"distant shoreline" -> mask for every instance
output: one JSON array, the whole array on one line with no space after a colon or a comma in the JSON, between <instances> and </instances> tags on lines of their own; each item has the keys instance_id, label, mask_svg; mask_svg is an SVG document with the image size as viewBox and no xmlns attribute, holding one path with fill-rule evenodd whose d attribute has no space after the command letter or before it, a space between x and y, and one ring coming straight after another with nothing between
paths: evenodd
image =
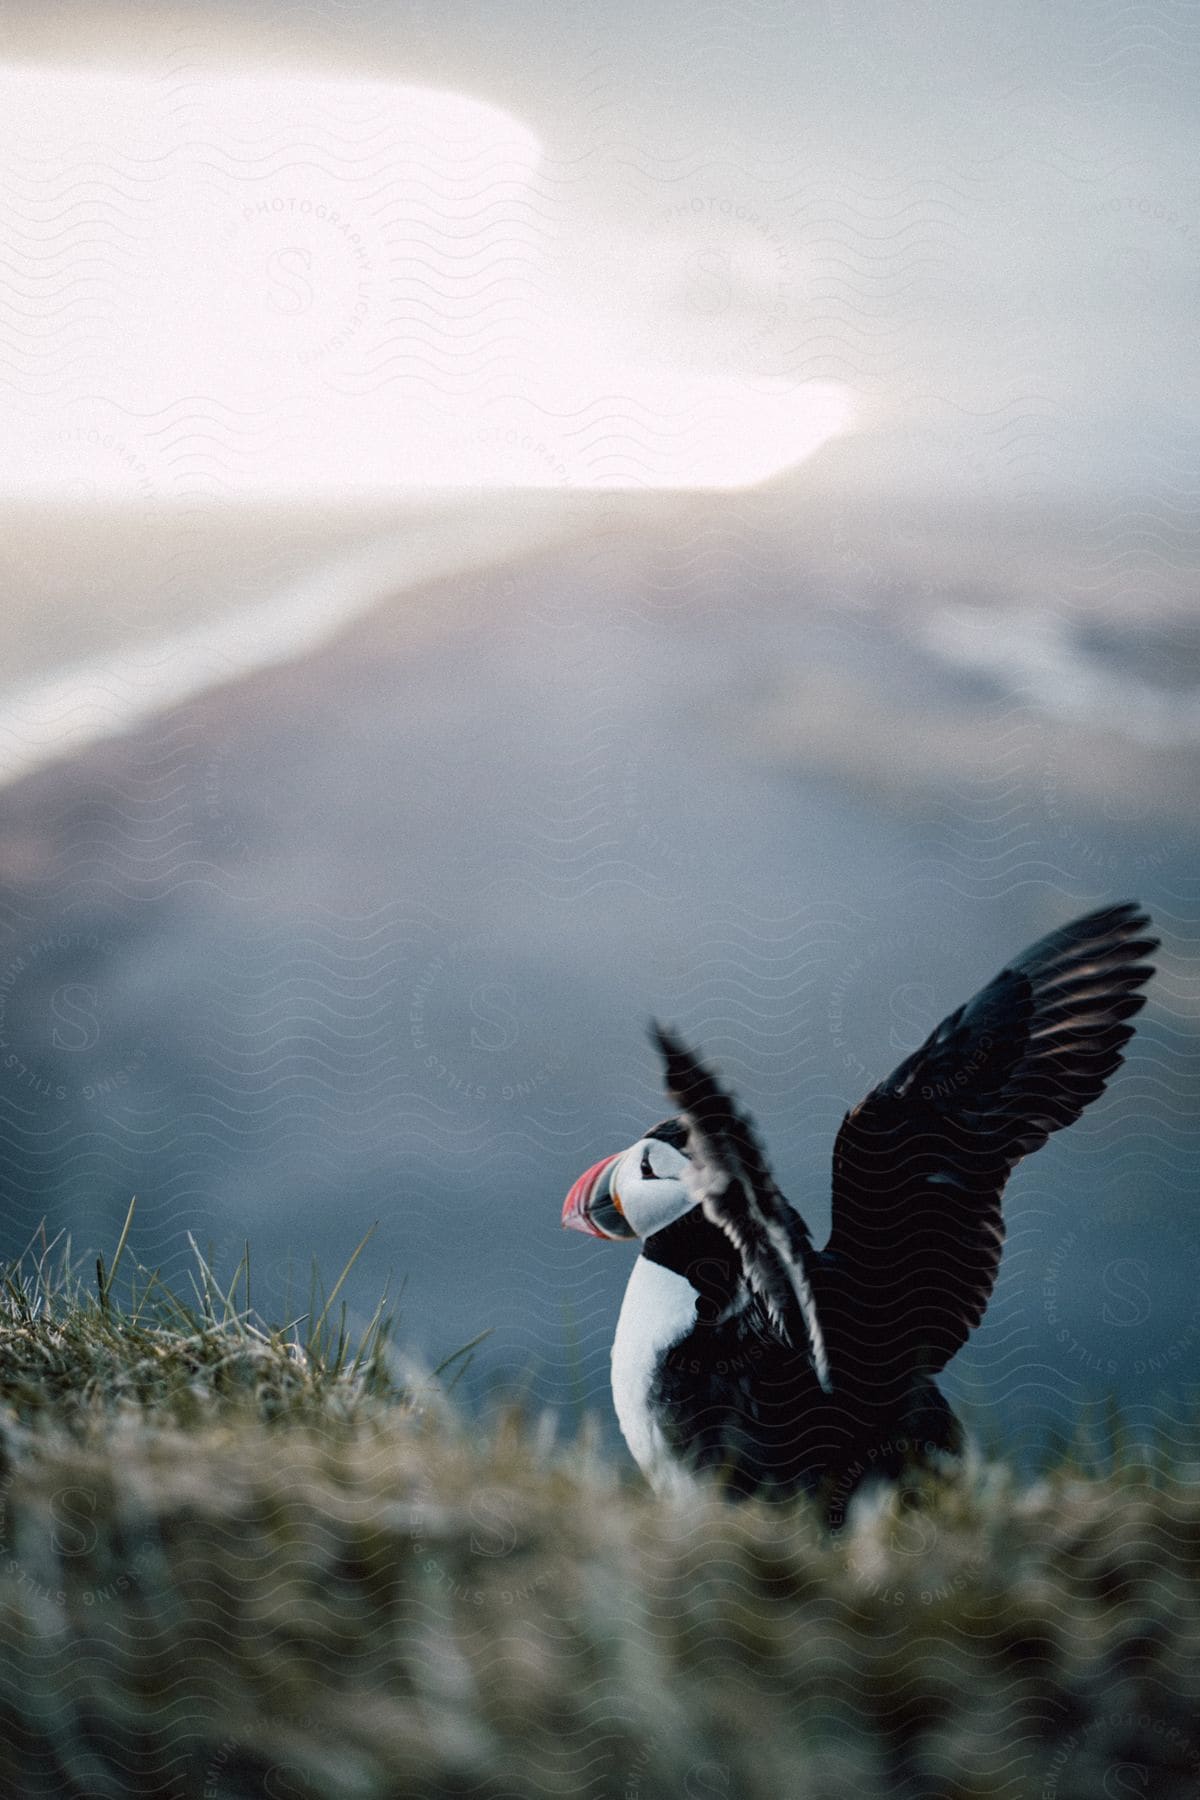
<instances>
[{"instance_id":1,"label":"distant shoreline","mask_svg":"<svg viewBox=\"0 0 1200 1800\"><path fill-rule=\"evenodd\" d=\"M3 663L10 677L0 688L0 786L115 735L200 692L305 654L388 597L570 539L584 522L559 494L532 492L407 499L363 510L237 509L126 509L125 516L95 509L25 509L25 531L8 537L3 570L11 595Z\"/></svg>"}]
</instances>

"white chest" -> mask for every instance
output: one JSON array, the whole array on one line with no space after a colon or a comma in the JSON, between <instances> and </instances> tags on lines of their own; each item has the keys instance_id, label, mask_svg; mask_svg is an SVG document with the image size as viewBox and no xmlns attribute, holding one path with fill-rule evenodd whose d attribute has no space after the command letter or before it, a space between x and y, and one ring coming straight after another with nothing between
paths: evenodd
<instances>
[{"instance_id":1,"label":"white chest","mask_svg":"<svg viewBox=\"0 0 1200 1800\"><path fill-rule=\"evenodd\" d=\"M697 1293L683 1276L639 1256L627 1286L612 1347L612 1390L616 1414L629 1450L648 1481L658 1491L690 1484L690 1478L677 1462L659 1430L649 1403L650 1389L664 1352L693 1329Z\"/></svg>"}]
</instances>

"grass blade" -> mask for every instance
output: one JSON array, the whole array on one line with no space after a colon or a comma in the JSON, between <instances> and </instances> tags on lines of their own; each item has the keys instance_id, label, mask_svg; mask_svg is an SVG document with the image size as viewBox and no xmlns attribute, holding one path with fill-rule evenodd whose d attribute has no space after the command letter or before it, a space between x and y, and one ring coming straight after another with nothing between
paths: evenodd
<instances>
[{"instance_id":1,"label":"grass blade","mask_svg":"<svg viewBox=\"0 0 1200 1800\"><path fill-rule=\"evenodd\" d=\"M364 1236L343 1269L330 1294L310 1334L310 1344L317 1340L331 1308L359 1257L379 1226L376 1220Z\"/></svg>"},{"instance_id":2,"label":"grass blade","mask_svg":"<svg viewBox=\"0 0 1200 1800\"><path fill-rule=\"evenodd\" d=\"M131 1200L107 1276L105 1289L110 1292L127 1242L137 1202L136 1194Z\"/></svg>"}]
</instances>

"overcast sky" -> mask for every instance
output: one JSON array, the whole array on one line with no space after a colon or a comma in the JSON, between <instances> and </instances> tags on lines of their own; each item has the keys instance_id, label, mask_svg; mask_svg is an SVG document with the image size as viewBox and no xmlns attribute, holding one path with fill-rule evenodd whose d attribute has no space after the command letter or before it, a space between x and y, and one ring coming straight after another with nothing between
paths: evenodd
<instances>
[{"instance_id":1,"label":"overcast sky","mask_svg":"<svg viewBox=\"0 0 1200 1800\"><path fill-rule=\"evenodd\" d=\"M1195 489L1200 218L1194 127L1200 20L1192 6L1014 8L762 3L692 6L398 5L196 4L6 9L0 39L4 93L0 370L13 414L0 488L159 496L509 480L551 485L738 485L799 462L831 435L850 433L878 477L898 485L1038 496L1153 493L1163 505Z\"/></svg>"}]
</instances>

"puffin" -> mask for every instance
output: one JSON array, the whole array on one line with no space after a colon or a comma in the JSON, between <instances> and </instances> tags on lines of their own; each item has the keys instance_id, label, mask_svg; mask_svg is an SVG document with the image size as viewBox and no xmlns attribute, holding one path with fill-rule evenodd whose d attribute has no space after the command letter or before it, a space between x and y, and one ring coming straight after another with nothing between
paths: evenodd
<instances>
[{"instance_id":1,"label":"puffin","mask_svg":"<svg viewBox=\"0 0 1200 1800\"><path fill-rule=\"evenodd\" d=\"M654 1490L670 1493L712 1479L732 1498L815 1496L832 1528L843 1524L849 1499L866 1483L955 1468L965 1447L964 1431L935 1381L982 1319L997 1278L1005 1232L1001 1201L1012 1168L1096 1101L1122 1061L1159 945L1138 902L1093 911L1038 940L940 1023L921 1045L842 1119L833 1149L831 1231L823 1250L775 1181L752 1121L705 1063L674 1031L652 1024L672 1113L626 1149L595 1162L568 1189L562 1225L596 1238L640 1243L611 1348L615 1415L632 1456Z\"/></svg>"}]
</instances>

